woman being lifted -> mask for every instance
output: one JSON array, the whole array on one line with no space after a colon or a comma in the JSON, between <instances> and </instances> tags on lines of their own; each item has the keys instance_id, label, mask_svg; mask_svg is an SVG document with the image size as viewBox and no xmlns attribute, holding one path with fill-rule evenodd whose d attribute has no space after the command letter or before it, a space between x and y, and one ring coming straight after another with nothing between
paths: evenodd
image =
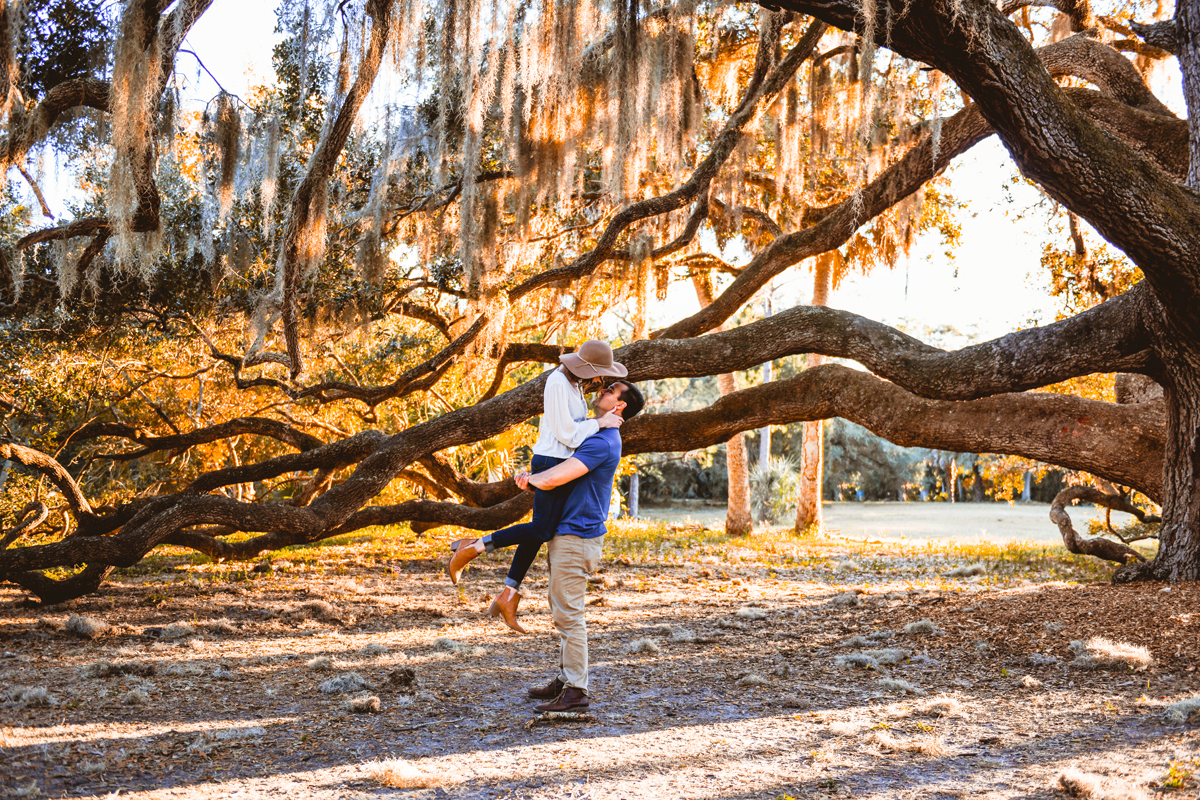
<instances>
[{"instance_id":1,"label":"woman being lifted","mask_svg":"<svg viewBox=\"0 0 1200 800\"><path fill-rule=\"evenodd\" d=\"M614 361L611 347L605 341L589 340L580 346L577 352L560 356L561 366L552 372L545 383L543 412L539 427L539 438L533 449L531 473L542 472L570 458L584 440L602 428L619 427L623 420L620 415L610 412L589 420L585 392L608 377L624 378L628 369ZM518 622L516 614L521 595L520 587L542 544L552 538L560 522L564 505L574 483L569 483L546 491L535 489L532 520L474 539L461 539L451 544L453 553L446 570L455 585L468 563L482 553L511 546L517 547L503 589L492 602L489 612L493 617L502 616L506 624L515 631L528 633Z\"/></svg>"}]
</instances>

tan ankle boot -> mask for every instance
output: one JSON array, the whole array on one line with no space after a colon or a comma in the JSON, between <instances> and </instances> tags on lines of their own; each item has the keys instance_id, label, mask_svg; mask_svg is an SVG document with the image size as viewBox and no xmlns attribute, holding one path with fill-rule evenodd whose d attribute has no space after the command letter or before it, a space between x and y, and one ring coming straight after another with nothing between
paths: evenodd
<instances>
[{"instance_id":1,"label":"tan ankle boot","mask_svg":"<svg viewBox=\"0 0 1200 800\"><path fill-rule=\"evenodd\" d=\"M472 540L468 542L464 541L455 550L445 570L453 584L458 585L462 573L466 566L480 554L476 545L477 540Z\"/></svg>"},{"instance_id":2,"label":"tan ankle boot","mask_svg":"<svg viewBox=\"0 0 1200 800\"><path fill-rule=\"evenodd\" d=\"M501 617L509 628L523 634L529 633L517 622L517 610L521 596L519 592L514 591L510 593L506 588L492 601L489 612L492 617Z\"/></svg>"}]
</instances>

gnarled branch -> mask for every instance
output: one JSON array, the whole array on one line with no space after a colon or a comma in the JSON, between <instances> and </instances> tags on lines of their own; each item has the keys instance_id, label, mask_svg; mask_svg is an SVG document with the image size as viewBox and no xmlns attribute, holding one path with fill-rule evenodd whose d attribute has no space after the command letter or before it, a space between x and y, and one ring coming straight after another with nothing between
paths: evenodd
<instances>
[{"instance_id":1,"label":"gnarled branch","mask_svg":"<svg viewBox=\"0 0 1200 800\"><path fill-rule=\"evenodd\" d=\"M65 498L69 507L77 517L93 517L93 510L76 481L56 459L35 449L13 443L0 443L0 459L6 459L30 468L45 476L55 485Z\"/></svg>"},{"instance_id":2,"label":"gnarled branch","mask_svg":"<svg viewBox=\"0 0 1200 800\"><path fill-rule=\"evenodd\" d=\"M1135 508L1123 496L1110 494L1088 486L1078 486L1065 488L1057 494L1051 505L1050 518L1059 528L1065 547L1073 553L1093 556L1122 565L1147 561L1140 553L1122 542L1118 542L1102 537L1086 537L1075 531L1065 507L1076 501L1084 501L1133 514ZM1135 514L1144 520L1144 512Z\"/></svg>"}]
</instances>

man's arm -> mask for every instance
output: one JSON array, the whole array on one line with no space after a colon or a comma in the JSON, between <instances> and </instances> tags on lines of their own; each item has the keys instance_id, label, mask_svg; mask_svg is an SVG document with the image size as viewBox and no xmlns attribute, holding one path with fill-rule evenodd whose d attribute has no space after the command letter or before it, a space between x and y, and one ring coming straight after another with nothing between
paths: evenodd
<instances>
[{"instance_id":1,"label":"man's arm","mask_svg":"<svg viewBox=\"0 0 1200 800\"><path fill-rule=\"evenodd\" d=\"M583 462L576 458L572 457L551 468L535 474L527 472L521 472L514 476L517 485L522 489L526 489L532 486L539 489L546 490L552 489L565 484L588 473L589 469Z\"/></svg>"}]
</instances>

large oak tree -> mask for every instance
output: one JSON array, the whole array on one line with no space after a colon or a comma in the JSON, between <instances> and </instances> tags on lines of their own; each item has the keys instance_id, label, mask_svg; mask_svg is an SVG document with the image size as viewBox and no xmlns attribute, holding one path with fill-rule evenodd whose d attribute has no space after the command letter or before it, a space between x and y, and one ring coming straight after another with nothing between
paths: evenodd
<instances>
[{"instance_id":1,"label":"large oak tree","mask_svg":"<svg viewBox=\"0 0 1200 800\"><path fill-rule=\"evenodd\" d=\"M249 100L221 94L190 130L178 117L174 79L181 39L210 3L130 0L121 10L111 68L78 74L27 98L13 49L0 47L7 131L0 154L15 169L72 113L108 115L104 191L74 220L13 233L2 310L18 345L84 349L102 327L152 325L168 341L198 344L174 370L144 367L141 380L103 354L93 362L110 384L105 403L14 390L0 398L8 424L0 456L55 488L55 499L35 495L0 536L0 577L53 602L95 590L115 566L131 566L162 543L189 547L217 558L243 558L376 525L499 527L528 513L531 501L508 480L477 481L464 474L461 450L496 438L540 412L541 378L511 388L513 365L549 363L614 307L634 307L633 340L617 352L635 381L728 374L802 352L858 361L866 372L827 363L785 380L729 393L700 411L643 415L622 429L626 453L698 449L765 425L844 416L901 445L1013 454L1090 473L1162 504L1160 550L1150 563L1120 544L1079 538L1058 506L1054 516L1071 548L1123 563L1116 579L1200 579L1200 199L1196 0L1182 3L1175 17L1116 42L1119 20L1100 21L1086 3L1059 3L1069 36L1034 43L1025 2L1001 9L983 0L788 1L759 7L553 2L479 6L468 0L285 4L278 85ZM998 135L1023 173L1131 258L1146 278L1091 309L1054 323L948 353L848 311L801 305L748 325L720 329L780 272L822 255L844 268L892 262L944 211L931 184L954 159L991 135ZM725 275L723 289L697 313L652 333L645 326L649 291L705 273ZM1118 372L1149 377L1163 395L1126 405L1032 391L1079 376ZM1171 115L1118 45L1147 58L1176 56L1183 70L1190 121ZM739 235L755 256L740 269L698 250L697 233L707 226L723 238ZM346 331L379 350L370 328L399 319L415 327L384 339L394 357L351 362ZM143 464L116 492L94 465ZM943 119L944 74L963 92L956 111ZM0 43L11 43L20 16L6 6ZM375 85L382 71L406 99L403 107ZM1092 492L1091 499L1128 509L1125 496ZM341 37L338 63L321 60L324 45ZM219 465L188 457L227 449ZM387 256L395 247L414 257L407 267Z\"/></svg>"}]
</instances>

